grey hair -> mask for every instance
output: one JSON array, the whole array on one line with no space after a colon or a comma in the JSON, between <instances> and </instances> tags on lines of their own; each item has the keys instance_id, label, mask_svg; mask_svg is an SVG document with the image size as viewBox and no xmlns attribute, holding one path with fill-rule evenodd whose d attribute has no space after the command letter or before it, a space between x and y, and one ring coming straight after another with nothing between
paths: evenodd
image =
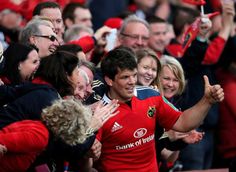
<instances>
[{"instance_id":1,"label":"grey hair","mask_svg":"<svg viewBox=\"0 0 236 172\"><path fill-rule=\"evenodd\" d=\"M30 44L29 40L31 36L36 35L40 35L42 34L40 28L38 27L42 25L47 26L51 28L50 21L44 19L38 18L33 18L32 20L28 22L26 26L21 30L19 37L19 42L23 43L24 44L28 44L26 43Z\"/></svg>"},{"instance_id":2,"label":"grey hair","mask_svg":"<svg viewBox=\"0 0 236 172\"><path fill-rule=\"evenodd\" d=\"M123 33L126 29L127 25L130 23L140 23L144 24L147 28L149 31L150 29L150 27L147 21L138 17L135 15L131 15L126 18L125 19L123 22L123 23L119 31L119 33Z\"/></svg>"},{"instance_id":3,"label":"grey hair","mask_svg":"<svg viewBox=\"0 0 236 172\"><path fill-rule=\"evenodd\" d=\"M81 61L80 66L84 66L91 70L93 74L94 75L95 75L96 69L94 63L90 62L91 61L81 60L80 63Z\"/></svg>"},{"instance_id":4,"label":"grey hair","mask_svg":"<svg viewBox=\"0 0 236 172\"><path fill-rule=\"evenodd\" d=\"M49 130L53 133L55 137L61 138L64 142L70 145L75 145L83 143L83 142L94 133L89 131L92 129L89 127L92 116L92 112L90 108L89 107L82 104L81 101L77 100L73 98L68 98L70 99L61 99L56 101L50 106L42 110L42 120L46 125Z\"/></svg>"},{"instance_id":5,"label":"grey hair","mask_svg":"<svg viewBox=\"0 0 236 172\"><path fill-rule=\"evenodd\" d=\"M89 78L87 74L83 69L79 69L79 73L84 79L86 81L86 85L90 83L90 82Z\"/></svg>"},{"instance_id":6,"label":"grey hair","mask_svg":"<svg viewBox=\"0 0 236 172\"><path fill-rule=\"evenodd\" d=\"M94 34L93 30L91 28L81 25L76 25L78 24L74 25L68 29L66 31L64 35L64 41L67 42L78 39L80 38L78 36L81 31L85 31L91 34L92 35Z\"/></svg>"}]
</instances>

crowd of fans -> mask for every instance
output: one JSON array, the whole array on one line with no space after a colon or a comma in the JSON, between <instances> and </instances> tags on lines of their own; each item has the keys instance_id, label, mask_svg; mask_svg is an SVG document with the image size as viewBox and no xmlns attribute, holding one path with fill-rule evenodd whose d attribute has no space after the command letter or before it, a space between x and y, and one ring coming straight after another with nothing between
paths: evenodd
<instances>
[{"instance_id":1,"label":"crowd of fans","mask_svg":"<svg viewBox=\"0 0 236 172\"><path fill-rule=\"evenodd\" d=\"M236 33L235 2L230 0L153 0L19 0L5 0L0 2L0 167L0 172L33 171L119 171L159 172L221 168L227 168L231 171L236 171L236 111L235 107L236 90Z\"/></svg>"}]
</instances>

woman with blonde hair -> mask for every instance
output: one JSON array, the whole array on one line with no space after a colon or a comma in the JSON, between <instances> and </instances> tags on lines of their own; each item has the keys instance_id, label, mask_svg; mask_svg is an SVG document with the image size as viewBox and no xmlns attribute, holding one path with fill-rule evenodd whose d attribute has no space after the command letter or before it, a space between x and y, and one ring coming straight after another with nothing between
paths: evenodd
<instances>
[{"instance_id":1,"label":"woman with blonde hair","mask_svg":"<svg viewBox=\"0 0 236 172\"><path fill-rule=\"evenodd\" d=\"M182 97L180 96L183 94L185 87L186 82L185 79L184 72L182 67L178 60L173 57L165 55L160 59L161 65L161 69L159 77L159 87L161 87L162 93L164 97L174 105L176 101L181 101ZM191 132L187 133L176 132L172 130L168 130L170 131L164 133L161 137L166 137L170 140L169 144L168 149L173 151L175 152L170 152L166 151L164 156L171 157L173 161L173 162L177 159L179 154L179 150L183 148L189 144L191 144L199 142L202 138L204 133L197 132L196 130L192 130Z\"/></svg>"},{"instance_id":2,"label":"woman with blonde hair","mask_svg":"<svg viewBox=\"0 0 236 172\"><path fill-rule=\"evenodd\" d=\"M60 99L56 101L50 106L42 110L42 120L52 133L57 137L63 140L67 144L71 146L75 146L75 145L84 143L87 139L95 133L101 126L97 124L96 120L99 120L99 115L102 116L103 123L109 118L116 109L117 106L108 106L109 111L107 111L103 114L100 109L104 109L101 103L99 104L93 113L90 107L83 105L81 101L72 97L68 99ZM95 117L92 115L94 113ZM115 114L118 112L114 113Z\"/></svg>"},{"instance_id":3,"label":"woman with blonde hair","mask_svg":"<svg viewBox=\"0 0 236 172\"><path fill-rule=\"evenodd\" d=\"M165 98L170 99L177 95L181 95L183 92L185 88L185 78L183 69L181 65L178 60L177 60L173 57L165 55L160 60L161 64L160 81L161 82L160 84L163 90L163 95L164 93Z\"/></svg>"}]
</instances>

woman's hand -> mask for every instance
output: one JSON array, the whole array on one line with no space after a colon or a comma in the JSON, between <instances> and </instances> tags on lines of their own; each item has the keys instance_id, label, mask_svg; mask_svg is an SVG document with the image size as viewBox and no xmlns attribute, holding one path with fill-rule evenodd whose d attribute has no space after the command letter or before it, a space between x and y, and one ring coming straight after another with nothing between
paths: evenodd
<instances>
[{"instance_id":1,"label":"woman's hand","mask_svg":"<svg viewBox=\"0 0 236 172\"><path fill-rule=\"evenodd\" d=\"M193 144L198 142L201 141L204 135L204 132L199 132L195 130L193 130L189 132L186 133L173 131L174 130L170 130L168 131L167 132L168 136L171 141L175 141L179 139L182 139L185 143L189 144Z\"/></svg>"},{"instance_id":2,"label":"woman's hand","mask_svg":"<svg viewBox=\"0 0 236 172\"><path fill-rule=\"evenodd\" d=\"M199 132L195 130L191 130L193 131L190 131L187 137L183 138L183 140L185 143L192 144L196 143L202 140L203 136L204 136L204 132Z\"/></svg>"},{"instance_id":3,"label":"woman's hand","mask_svg":"<svg viewBox=\"0 0 236 172\"><path fill-rule=\"evenodd\" d=\"M169 130L168 132L167 130L168 139L169 137L170 141L175 141L179 139L182 139L188 136L190 134L188 133L178 132L173 130Z\"/></svg>"},{"instance_id":4,"label":"woman's hand","mask_svg":"<svg viewBox=\"0 0 236 172\"><path fill-rule=\"evenodd\" d=\"M103 105L102 101L101 101L98 103L96 108L95 108L93 116L91 122L90 127L94 129L96 131L100 128L101 128L104 123L109 119L119 113L119 111L116 111L119 106L118 101L119 100L112 100L111 102L106 105Z\"/></svg>"}]
</instances>

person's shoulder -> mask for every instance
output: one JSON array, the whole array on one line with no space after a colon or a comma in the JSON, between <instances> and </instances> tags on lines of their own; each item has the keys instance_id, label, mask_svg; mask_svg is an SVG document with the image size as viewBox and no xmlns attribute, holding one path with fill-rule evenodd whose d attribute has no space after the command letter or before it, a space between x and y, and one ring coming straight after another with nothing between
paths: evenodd
<instances>
[{"instance_id":1,"label":"person's shoulder","mask_svg":"<svg viewBox=\"0 0 236 172\"><path fill-rule=\"evenodd\" d=\"M142 99L140 100L146 99L151 97L160 96L161 96L159 91L155 89L150 88L152 87L144 86L136 86L136 94L137 98Z\"/></svg>"},{"instance_id":2,"label":"person's shoulder","mask_svg":"<svg viewBox=\"0 0 236 172\"><path fill-rule=\"evenodd\" d=\"M44 86L35 87L35 89L31 91L33 91L33 94L37 95L37 96L50 98L55 99L53 98L58 98L59 96L58 92L56 91L57 90L49 86L46 85Z\"/></svg>"},{"instance_id":3,"label":"person's shoulder","mask_svg":"<svg viewBox=\"0 0 236 172\"><path fill-rule=\"evenodd\" d=\"M31 82L24 84L22 88L20 89L25 89L25 91L30 92L53 92L57 93L56 89L51 86L52 85L42 84L29 83Z\"/></svg>"},{"instance_id":4,"label":"person's shoulder","mask_svg":"<svg viewBox=\"0 0 236 172\"><path fill-rule=\"evenodd\" d=\"M21 92L22 97L19 98L26 99L33 98L37 98L38 101L47 101L51 102L53 100L57 99L59 96L58 92L54 88L49 85L40 84L29 83L25 84L17 90Z\"/></svg>"}]
</instances>

